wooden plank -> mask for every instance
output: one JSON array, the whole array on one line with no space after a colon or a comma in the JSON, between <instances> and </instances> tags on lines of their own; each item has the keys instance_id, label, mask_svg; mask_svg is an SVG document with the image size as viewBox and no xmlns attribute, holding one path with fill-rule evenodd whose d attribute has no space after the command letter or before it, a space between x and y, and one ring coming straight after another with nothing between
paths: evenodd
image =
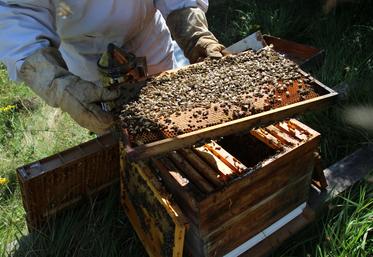
<instances>
[{"instance_id":1,"label":"wooden plank","mask_svg":"<svg viewBox=\"0 0 373 257\"><path fill-rule=\"evenodd\" d=\"M309 203L309 207L305 209L304 213L262 242L240 256L261 257L270 255L273 252L286 240L293 236L314 220L316 215L322 210L326 202L330 200L349 188L373 171L373 144L368 144L342 159L324 170L329 185L327 190L321 191L313 187L310 189Z\"/></svg>"},{"instance_id":2,"label":"wooden plank","mask_svg":"<svg viewBox=\"0 0 373 257\"><path fill-rule=\"evenodd\" d=\"M318 132L309 127L295 119L290 119L289 122L292 126L294 126L298 129L304 132L304 133L308 135L312 135L319 134Z\"/></svg>"},{"instance_id":3,"label":"wooden plank","mask_svg":"<svg viewBox=\"0 0 373 257\"><path fill-rule=\"evenodd\" d=\"M185 237L185 245L187 249L186 248L185 256L190 257L204 257L209 256L204 246L204 242L202 238L198 235L198 227L193 224L192 223L189 227Z\"/></svg>"},{"instance_id":4,"label":"wooden plank","mask_svg":"<svg viewBox=\"0 0 373 257\"><path fill-rule=\"evenodd\" d=\"M344 191L369 173L373 171L373 144L369 144L353 154L345 158L341 161L333 165L324 171L328 186L327 189L330 197L334 197ZM350 171L353 170L353 172Z\"/></svg>"},{"instance_id":5,"label":"wooden plank","mask_svg":"<svg viewBox=\"0 0 373 257\"><path fill-rule=\"evenodd\" d=\"M197 186L203 193L211 193L214 189L215 188L211 185L209 183L206 179L201 176L199 172L184 159L178 152L174 151L173 151L166 155L175 163L179 170L181 170L193 184Z\"/></svg>"},{"instance_id":6,"label":"wooden plank","mask_svg":"<svg viewBox=\"0 0 373 257\"><path fill-rule=\"evenodd\" d=\"M172 170L176 170L176 167L169 167L170 162L168 159L167 161L163 160L153 160L151 165L162 179L162 182L167 189L173 196L176 202L180 207L184 214L189 218L190 222L198 225L200 221L196 218L199 216L199 211L198 200L202 198L201 194L193 185L189 184L183 187L181 187L177 182L176 184L174 178L170 176L169 172ZM168 166L165 164L167 162Z\"/></svg>"},{"instance_id":7,"label":"wooden plank","mask_svg":"<svg viewBox=\"0 0 373 257\"><path fill-rule=\"evenodd\" d=\"M323 207L325 202L333 198L346 190L350 187L373 171L373 144L371 143L359 149L353 153L327 168L324 172L328 186L326 189L321 191L314 188L311 190L309 203L311 208L317 212L321 211Z\"/></svg>"},{"instance_id":8,"label":"wooden plank","mask_svg":"<svg viewBox=\"0 0 373 257\"><path fill-rule=\"evenodd\" d=\"M220 173L218 177L219 179L223 181L227 181L231 179L231 178L235 176L234 170L233 170L226 164L217 156L215 156L213 152L209 151L209 149L204 146L201 147L193 148L193 151L212 167Z\"/></svg>"},{"instance_id":9,"label":"wooden plank","mask_svg":"<svg viewBox=\"0 0 373 257\"><path fill-rule=\"evenodd\" d=\"M269 133L263 128L257 128L259 129L254 129L250 131L250 134L254 136L254 137L273 149L276 150L282 150L284 147L278 139Z\"/></svg>"},{"instance_id":10,"label":"wooden plank","mask_svg":"<svg viewBox=\"0 0 373 257\"><path fill-rule=\"evenodd\" d=\"M243 208L241 212L239 212L226 222L222 223L219 228L211 233L204 237L208 240L211 238L215 237L223 232L228 228L233 227L239 222L251 213L256 211L260 207L286 191L291 191L297 184L299 187L299 192L291 192L294 194L308 194L308 188L305 189L300 187L299 184L303 183L303 185L309 184L311 176L312 174L308 173L303 176L289 182L283 186L272 192L264 197L262 197L258 200L256 200ZM277 203L280 204L282 203Z\"/></svg>"},{"instance_id":11,"label":"wooden plank","mask_svg":"<svg viewBox=\"0 0 373 257\"><path fill-rule=\"evenodd\" d=\"M267 44L271 44L274 46L274 50L282 54L285 54L286 57L292 60L298 64L301 65L309 64L310 61L313 60L313 62L321 62L325 53L324 54L324 50L320 49L310 46L279 38L268 35L263 35L264 40Z\"/></svg>"},{"instance_id":12,"label":"wooden plank","mask_svg":"<svg viewBox=\"0 0 373 257\"><path fill-rule=\"evenodd\" d=\"M282 120L290 116L303 113L309 110L318 109L323 106L330 104L335 99L338 94L324 85L320 82L316 81L319 88L327 92L326 94L315 98L292 104L239 119L187 133L171 138L161 140L129 149L127 155L132 160L138 160L165 153L178 149L188 147L198 142L209 138L213 138L230 135L251 129L253 127L267 124Z\"/></svg>"},{"instance_id":13,"label":"wooden plank","mask_svg":"<svg viewBox=\"0 0 373 257\"><path fill-rule=\"evenodd\" d=\"M190 184L183 186L176 182L175 179L168 173L172 170L168 167L160 160L152 159L151 166L155 168L158 172L162 179L162 182L169 192L174 196L176 201L179 205L185 215L187 215L191 219L193 223L198 224L199 222L198 218L199 209L197 201L201 196L196 195L194 190Z\"/></svg>"},{"instance_id":14,"label":"wooden plank","mask_svg":"<svg viewBox=\"0 0 373 257\"><path fill-rule=\"evenodd\" d=\"M281 122L275 125L278 129L279 129L285 133L286 133L291 136L296 138L301 141L307 140L308 137L301 131L297 129L290 126L288 122Z\"/></svg>"},{"instance_id":15,"label":"wooden plank","mask_svg":"<svg viewBox=\"0 0 373 257\"><path fill-rule=\"evenodd\" d=\"M21 183L32 180L34 178L38 179L42 176L49 176L51 172L59 168L66 167L69 165L73 165L76 163L81 163L87 158L91 158L97 155L101 154L105 151L109 151L113 156L119 156L119 143L118 139L112 134L108 134L106 135L89 141L78 146L73 147L64 151L18 168L17 167L17 172L19 175L19 180ZM117 152L114 152L116 148Z\"/></svg>"},{"instance_id":16,"label":"wooden plank","mask_svg":"<svg viewBox=\"0 0 373 257\"><path fill-rule=\"evenodd\" d=\"M172 257L183 257L185 241L185 236L187 229L187 224L185 224L181 226L177 225L175 228L174 240L173 255Z\"/></svg>"},{"instance_id":17,"label":"wooden plank","mask_svg":"<svg viewBox=\"0 0 373 257\"><path fill-rule=\"evenodd\" d=\"M223 231L212 236L207 240L206 245L209 255L207 256L221 256L231 251L252 237L260 232L271 224L275 222L295 208L306 201L307 197L307 190L304 189L305 184L311 177L301 180L276 194L272 197L260 204L256 208L246 215L242 216L242 218L234 224L228 227Z\"/></svg>"},{"instance_id":18,"label":"wooden plank","mask_svg":"<svg viewBox=\"0 0 373 257\"><path fill-rule=\"evenodd\" d=\"M312 209L307 206L302 214L293 220L258 244L251 249L240 255L240 257L261 257L268 256L278 248L283 243L292 236L293 236L309 224L314 221L315 215Z\"/></svg>"},{"instance_id":19,"label":"wooden plank","mask_svg":"<svg viewBox=\"0 0 373 257\"><path fill-rule=\"evenodd\" d=\"M270 177L276 176L276 172L280 170L285 170L285 177L287 172L291 172L293 177L296 170L292 167L295 162L298 168L301 167L300 172L300 177L302 172L306 173L311 171L303 170L304 164L302 160L303 156L309 159L308 163L312 161L313 164L313 153L318 146L319 138L318 136L313 138L308 142L299 146L291 151L276 156L274 160L268 161L268 164L264 164L258 171L255 171L245 177L235 181L226 186L225 191L217 192L209 196L200 203L201 224L218 224L217 221L221 222L224 220L219 220L219 216L215 216L212 219L213 212L210 210L224 210L231 209L236 203L237 197L246 192L255 192L258 190L253 190L253 185L256 185L261 180L266 181ZM202 233L208 233L209 227L201 228ZM247 200L249 200L251 196L247 196ZM233 215L227 212L226 215ZM247 203L242 203L244 207ZM239 211L239 206L235 207ZM282 179L281 176L278 178ZM270 179L268 183L270 183Z\"/></svg>"},{"instance_id":20,"label":"wooden plank","mask_svg":"<svg viewBox=\"0 0 373 257\"><path fill-rule=\"evenodd\" d=\"M182 154L198 171L202 173L202 175L208 179L212 184L219 188L223 186L224 184L225 183L218 179L219 173L219 172L213 169L197 155L189 148L186 148L179 150Z\"/></svg>"},{"instance_id":21,"label":"wooden plank","mask_svg":"<svg viewBox=\"0 0 373 257\"><path fill-rule=\"evenodd\" d=\"M299 144L301 142L295 139L283 132L279 129L273 125L271 125L264 128L281 142L286 145L295 146Z\"/></svg>"},{"instance_id":22,"label":"wooden plank","mask_svg":"<svg viewBox=\"0 0 373 257\"><path fill-rule=\"evenodd\" d=\"M233 156L229 153L222 147L214 141L210 142L212 143L205 144L205 147L216 156L221 160L228 166L238 174L247 171L248 168Z\"/></svg>"},{"instance_id":23,"label":"wooden plank","mask_svg":"<svg viewBox=\"0 0 373 257\"><path fill-rule=\"evenodd\" d=\"M302 191L309 191L307 186L310 182L313 168L313 153L311 152L305 154L302 158L281 167L272 166L268 166L266 170L269 171L270 178L267 176L262 179L242 188L239 188L225 200L221 199L216 203L210 206L210 212L206 209L201 206L200 221L200 232L203 237L210 237L211 235L219 233L228 227L243 215L247 215L251 207L259 204L266 199L274 195L278 192L295 182L303 181L307 178L309 182L304 182ZM300 192L292 192L295 194L302 193ZM263 169L259 172L266 172Z\"/></svg>"}]
</instances>

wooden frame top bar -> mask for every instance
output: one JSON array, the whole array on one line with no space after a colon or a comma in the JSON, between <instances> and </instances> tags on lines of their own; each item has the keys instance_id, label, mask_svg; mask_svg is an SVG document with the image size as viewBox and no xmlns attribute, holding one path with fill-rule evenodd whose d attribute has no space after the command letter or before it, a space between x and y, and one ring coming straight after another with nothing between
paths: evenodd
<instances>
[{"instance_id":1,"label":"wooden frame top bar","mask_svg":"<svg viewBox=\"0 0 373 257\"><path fill-rule=\"evenodd\" d=\"M337 96L339 94L315 79L315 88L318 90L327 92L320 96L307 100L281 107L246 117L202 129L188 133L146 144L132 147L127 143L130 142L127 134L123 132L123 138L127 151L127 158L131 160L139 160L166 153L178 149L194 145L205 140L229 135L247 131L255 127L264 125L285 119L304 112L318 109L331 103Z\"/></svg>"}]
</instances>

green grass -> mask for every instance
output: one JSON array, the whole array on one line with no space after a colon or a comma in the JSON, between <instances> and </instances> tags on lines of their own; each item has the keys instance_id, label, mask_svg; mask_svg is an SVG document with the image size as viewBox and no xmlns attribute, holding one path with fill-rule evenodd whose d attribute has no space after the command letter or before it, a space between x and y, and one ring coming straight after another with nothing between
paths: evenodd
<instances>
[{"instance_id":1,"label":"green grass","mask_svg":"<svg viewBox=\"0 0 373 257\"><path fill-rule=\"evenodd\" d=\"M354 196L353 193L347 194L343 197L333 206L334 210L326 217L324 224L325 228L324 237L327 243L321 243L317 249L318 256L325 256L329 255L336 256L370 256L373 252L373 239L372 234L373 216L372 212L373 206L373 193L372 188L368 189L367 186L363 186L358 189L359 194Z\"/></svg>"},{"instance_id":2,"label":"green grass","mask_svg":"<svg viewBox=\"0 0 373 257\"><path fill-rule=\"evenodd\" d=\"M22 257L26 256L30 257L69 256L90 256L94 257L105 256L111 257L120 256L146 256L140 242L134 233L119 204L119 196L117 188L108 193L99 199L92 199L89 203L62 214L57 218L49 222L48 226L38 233L33 236L23 237L20 241L20 247L16 252L15 257Z\"/></svg>"},{"instance_id":3,"label":"green grass","mask_svg":"<svg viewBox=\"0 0 373 257\"><path fill-rule=\"evenodd\" d=\"M12 254L16 256L145 256L145 252L129 224L119 205L118 189L99 199L90 199L90 203L65 213L58 219L51 221L49 225L41 231L32 235L27 235L21 198L15 175L16 167L47 156L92 138L86 130L79 127L65 114L46 105L24 85L17 85L9 81L4 67L0 67L0 108L11 105L16 107L6 111L0 111L0 177L8 178L9 184L0 186L0 255L6 256L11 242L18 240L20 248ZM311 70L312 74L327 85L333 87L343 81L348 82L350 94L347 98L324 110L302 116L301 120L322 134L321 153L326 163L331 164L365 144L373 141L373 136L368 132L346 123L343 113L348 107L354 105L373 105L373 18L371 14L373 7L372 1L360 1L359 5L343 5L328 15L322 14L320 1L291 0L277 1L260 1L230 0L226 5L211 8L208 14L210 28L224 44L228 45L259 29L264 33L316 46L326 50L325 62L320 68ZM373 189L372 182L366 181L356 186L342 196L330 203L329 210L318 221L282 247L274 256L317 256L321 257L354 256L371 256L373 252Z\"/></svg>"},{"instance_id":4,"label":"green grass","mask_svg":"<svg viewBox=\"0 0 373 257\"><path fill-rule=\"evenodd\" d=\"M8 106L12 106L11 110L0 111L0 178L6 178L9 182L5 185L0 185L0 254L4 254L6 246L18 237L26 232L24 213L18 185L16 179L15 169L25 164L45 157L92 138L89 134L87 130L81 128L72 121L66 114L62 114L58 109L54 109L46 105L37 97L25 85L18 85L8 80L6 71L2 65L0 72L0 109Z\"/></svg>"},{"instance_id":5,"label":"green grass","mask_svg":"<svg viewBox=\"0 0 373 257\"><path fill-rule=\"evenodd\" d=\"M355 186L350 190L339 196L328 204L328 211L315 223L299 233L296 237L289 240L285 244L276 254L273 254L274 257L291 257L304 256L327 257L341 257L345 256L352 257L367 257L372 255L373 251L373 239L372 235L373 231L373 187L369 182L363 181Z\"/></svg>"}]
</instances>

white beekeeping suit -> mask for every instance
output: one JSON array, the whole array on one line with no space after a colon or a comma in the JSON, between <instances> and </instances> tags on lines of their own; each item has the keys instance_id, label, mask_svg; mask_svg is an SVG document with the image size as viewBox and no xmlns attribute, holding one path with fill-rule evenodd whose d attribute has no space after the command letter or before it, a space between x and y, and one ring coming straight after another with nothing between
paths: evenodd
<instances>
[{"instance_id":1,"label":"white beekeeping suit","mask_svg":"<svg viewBox=\"0 0 373 257\"><path fill-rule=\"evenodd\" d=\"M119 91L109 91L93 84L99 80L97 65L97 61L109 43L113 43L124 48L138 56L147 56L149 74L153 74L173 68L173 47L169 26L175 39L179 43L187 57L194 62L199 55L209 56L213 52L220 52L223 48L208 30L204 14L208 6L208 0L70 0L0 0L0 61L6 65L11 79L24 81L51 106L59 107L70 114L79 124L93 131L101 133L107 130L113 124L111 115L102 111L97 103L101 101L107 101L117 99L120 95ZM201 48L207 50L200 53ZM189 31L186 36L184 31Z\"/></svg>"}]
</instances>

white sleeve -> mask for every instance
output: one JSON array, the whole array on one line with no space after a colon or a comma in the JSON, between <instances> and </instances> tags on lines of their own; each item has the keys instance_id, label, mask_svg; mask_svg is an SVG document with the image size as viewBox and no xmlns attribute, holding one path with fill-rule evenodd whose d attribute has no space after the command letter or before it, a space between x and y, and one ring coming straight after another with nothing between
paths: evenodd
<instances>
[{"instance_id":1,"label":"white sleeve","mask_svg":"<svg viewBox=\"0 0 373 257\"><path fill-rule=\"evenodd\" d=\"M167 19L167 16L172 12L176 10L185 8L190 7L198 7L204 11L205 12L207 12L208 6L208 0L154 0L154 1L156 8L160 10L164 18Z\"/></svg>"},{"instance_id":2,"label":"white sleeve","mask_svg":"<svg viewBox=\"0 0 373 257\"><path fill-rule=\"evenodd\" d=\"M19 80L18 73L24 59L40 48L51 46L59 47L60 41L55 29L54 9L52 6L51 1L39 0L35 1L27 0L0 0L0 61L4 63L7 67L9 77L13 80Z\"/></svg>"}]
</instances>

